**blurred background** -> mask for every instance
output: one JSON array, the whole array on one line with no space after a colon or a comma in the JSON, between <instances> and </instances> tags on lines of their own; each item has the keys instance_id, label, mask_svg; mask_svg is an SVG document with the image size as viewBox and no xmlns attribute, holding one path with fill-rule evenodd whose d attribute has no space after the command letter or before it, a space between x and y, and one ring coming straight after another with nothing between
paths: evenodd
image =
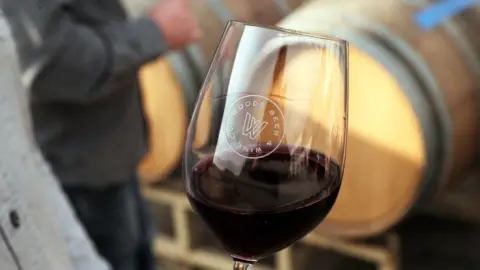
<instances>
[{"instance_id":1,"label":"blurred background","mask_svg":"<svg viewBox=\"0 0 480 270\"><path fill-rule=\"evenodd\" d=\"M350 42L350 105L349 134L345 175L339 199L324 223L313 233L289 249L263 261L258 269L298 270L397 269L480 269L480 179L480 171L476 172L478 140L478 105L480 70L480 8L477 4L448 15L446 1L434 1L312 0L194 0L194 9L206 34L202 41L142 68L140 75L151 132L151 150L139 168L145 193L155 214L158 233L156 248L160 260L173 269L229 269L230 261L214 237L191 210L184 196L179 167L186 127L204 75L226 22L231 19L272 25L343 38ZM123 0L132 17L140 14L152 4L154 0ZM433 4L445 4L442 9L432 10ZM163 91L156 91L161 83Z\"/></svg>"},{"instance_id":2,"label":"blurred background","mask_svg":"<svg viewBox=\"0 0 480 270\"><path fill-rule=\"evenodd\" d=\"M336 204L324 223L311 234L290 248L262 261L257 269L298 270L373 270L480 269L480 170L478 166L480 59L480 5L477 1L455 0L387 0L192 0L195 13L205 34L202 40L143 67L139 74L150 131L150 151L139 167L144 193L155 215L157 234L155 249L159 259L167 269L230 269L232 263L215 238L191 210L184 194L180 168L186 128L207 69L226 22L231 19L276 26L342 38L350 42L350 84L349 133L345 174L340 194ZM133 18L148 9L157 0L122 0Z\"/></svg>"}]
</instances>

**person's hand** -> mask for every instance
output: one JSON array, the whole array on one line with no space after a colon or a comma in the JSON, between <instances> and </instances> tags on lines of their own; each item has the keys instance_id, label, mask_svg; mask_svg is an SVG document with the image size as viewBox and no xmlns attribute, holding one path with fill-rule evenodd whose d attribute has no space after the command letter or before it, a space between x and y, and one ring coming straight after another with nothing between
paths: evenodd
<instances>
[{"instance_id":1,"label":"person's hand","mask_svg":"<svg viewBox=\"0 0 480 270\"><path fill-rule=\"evenodd\" d=\"M166 41L169 49L175 50L177 49L181 49L185 46L200 39L202 35L200 27L191 9L191 0L161 0L150 10L149 14L158 26Z\"/></svg>"}]
</instances>

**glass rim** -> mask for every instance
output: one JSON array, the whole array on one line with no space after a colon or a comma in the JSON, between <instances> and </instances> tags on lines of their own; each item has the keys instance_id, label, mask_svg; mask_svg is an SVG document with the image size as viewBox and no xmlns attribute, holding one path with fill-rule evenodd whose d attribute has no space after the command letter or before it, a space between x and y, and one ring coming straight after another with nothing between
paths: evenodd
<instances>
[{"instance_id":1,"label":"glass rim","mask_svg":"<svg viewBox=\"0 0 480 270\"><path fill-rule=\"evenodd\" d=\"M277 26L267 25L254 23L238 20L229 20L227 23L227 28L229 25L236 24L240 24L244 26L256 27L279 32L295 35L308 37L320 39L327 41L329 41L339 43L344 46L348 46L348 41L339 38L312 33L299 31L297 30L289 29Z\"/></svg>"}]
</instances>

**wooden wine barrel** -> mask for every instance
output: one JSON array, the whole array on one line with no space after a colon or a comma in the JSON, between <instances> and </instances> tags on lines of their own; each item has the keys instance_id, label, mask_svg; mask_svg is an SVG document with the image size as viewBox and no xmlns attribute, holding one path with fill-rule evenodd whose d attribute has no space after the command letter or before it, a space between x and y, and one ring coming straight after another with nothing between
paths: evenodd
<instances>
[{"instance_id":1,"label":"wooden wine barrel","mask_svg":"<svg viewBox=\"0 0 480 270\"><path fill-rule=\"evenodd\" d=\"M268 0L192 0L193 9L205 36L200 42L190 45L184 51L171 53L166 57L157 60L144 66L139 73L144 105L150 134L149 141L149 151L139 166L139 173L143 183L152 183L164 179L173 173L178 173L178 168L183 150L185 131L204 77L206 73L210 59L212 58L227 21L233 19L271 25L276 23L298 5L302 1ZM203 121L208 122L209 115L205 115ZM199 144L202 138L197 138ZM202 135L197 132L197 137Z\"/></svg>"},{"instance_id":2,"label":"wooden wine barrel","mask_svg":"<svg viewBox=\"0 0 480 270\"><path fill-rule=\"evenodd\" d=\"M480 68L480 36L477 31L480 27L479 6L472 8L451 18L442 24L429 30L423 30L416 24L415 15L429 5L428 1L414 0L397 1L353 0L335 1L319 0L304 5L279 23L281 27L344 39L350 43L349 124L346 164L342 186L337 202L325 221L318 228L318 232L344 237L362 237L377 234L387 229L453 185L471 165L477 152L478 142ZM301 85L311 71L311 57L304 57L305 64L297 63L294 73L299 75L290 77L288 83ZM314 116L316 108L309 112Z\"/></svg>"}]
</instances>

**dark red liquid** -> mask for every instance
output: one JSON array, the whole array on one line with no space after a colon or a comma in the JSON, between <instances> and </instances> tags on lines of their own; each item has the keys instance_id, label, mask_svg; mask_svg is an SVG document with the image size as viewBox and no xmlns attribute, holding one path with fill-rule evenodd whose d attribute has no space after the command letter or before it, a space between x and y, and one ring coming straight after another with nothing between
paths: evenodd
<instances>
[{"instance_id":1,"label":"dark red liquid","mask_svg":"<svg viewBox=\"0 0 480 270\"><path fill-rule=\"evenodd\" d=\"M268 256L288 246L314 229L325 217L331 209L339 192L341 177L341 171L338 165L321 154L308 149L282 145L271 154L261 159L246 159L234 152L225 152L198 162L194 167L191 175L188 198L196 211L207 224L228 251L240 259L253 260ZM268 146L261 146L264 153L270 150ZM254 152L247 155L255 158Z\"/></svg>"}]
</instances>

